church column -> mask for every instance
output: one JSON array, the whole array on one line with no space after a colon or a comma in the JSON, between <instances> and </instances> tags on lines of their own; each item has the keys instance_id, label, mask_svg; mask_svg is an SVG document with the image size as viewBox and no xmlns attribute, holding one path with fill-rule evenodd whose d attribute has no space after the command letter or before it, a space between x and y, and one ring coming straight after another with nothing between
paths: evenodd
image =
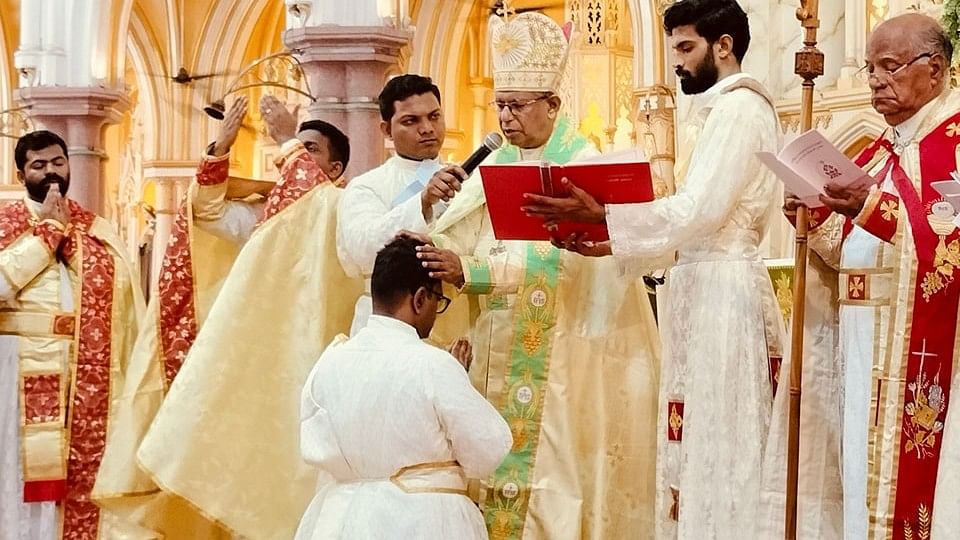
<instances>
[{"instance_id":1,"label":"church column","mask_svg":"<svg viewBox=\"0 0 960 540\"><path fill-rule=\"evenodd\" d=\"M868 17L865 0L845 0L844 21L844 60L839 79L837 84L839 89L848 89L863 85L854 77L862 62L867 32L866 26Z\"/></svg>"},{"instance_id":2,"label":"church column","mask_svg":"<svg viewBox=\"0 0 960 540\"><path fill-rule=\"evenodd\" d=\"M471 79L469 87L473 98L473 122L472 145L479 145L485 136L486 119L489 113L492 96L492 80L488 78L477 78Z\"/></svg>"},{"instance_id":3,"label":"church column","mask_svg":"<svg viewBox=\"0 0 960 540\"><path fill-rule=\"evenodd\" d=\"M91 211L104 215L108 203L102 173L102 161L107 158L104 148L103 132L106 125L118 122L122 115L129 107L129 100L125 92L112 89L96 87L70 87L46 86L17 89L15 96L20 105L29 108L29 114L38 129L47 129L60 135L67 143L70 156L71 182L69 196Z\"/></svg>"},{"instance_id":4,"label":"church column","mask_svg":"<svg viewBox=\"0 0 960 540\"><path fill-rule=\"evenodd\" d=\"M651 165L651 170L654 181L655 194L657 198L675 193L675 177L674 173L675 155L675 128L674 117L675 105L673 92L664 85L656 85L651 87L634 91L637 114L635 130L637 138L636 144L643 149Z\"/></svg>"},{"instance_id":5,"label":"church column","mask_svg":"<svg viewBox=\"0 0 960 540\"><path fill-rule=\"evenodd\" d=\"M152 180L155 185L154 208L156 216L153 242L151 266L151 287L155 287L168 241L173 227L173 223L186 194L189 185L196 171L196 161L151 161L144 164L144 173L145 182Z\"/></svg>"},{"instance_id":6,"label":"church column","mask_svg":"<svg viewBox=\"0 0 960 540\"><path fill-rule=\"evenodd\" d=\"M350 137L352 149L349 175L354 176L380 165L383 160L383 141L379 129L379 110L376 100L390 70L400 63L401 50L409 45L412 36L408 30L409 4L404 0L285 0L287 7L287 30L284 34L284 43L289 49L297 51L317 101L310 107L310 116L326 120L338 126Z\"/></svg>"},{"instance_id":7,"label":"church column","mask_svg":"<svg viewBox=\"0 0 960 540\"><path fill-rule=\"evenodd\" d=\"M112 80L108 67L115 56L108 40L102 38L108 31L109 18L104 15L105 7L111 4L95 0L75 0L69 3L58 0L33 0L21 3L21 32L19 47L14 56L14 62L20 76L20 88L15 93L15 98L27 111L37 128L44 128L56 132L66 141L70 155L72 181L69 195L90 211L106 215L109 203L102 172L102 162L107 157L104 148L104 129L107 124L117 123L130 106L129 99L121 81Z\"/></svg>"},{"instance_id":8,"label":"church column","mask_svg":"<svg viewBox=\"0 0 960 540\"><path fill-rule=\"evenodd\" d=\"M310 107L310 117L330 121L343 130L351 139L351 162L349 166L350 176L355 176L380 165L384 157L382 136L379 128L380 118L376 99L385 82L388 71L398 65L401 49L410 43L411 35L407 31L385 26L348 26L324 25L290 29L284 33L284 43L289 49L297 51L317 102Z\"/></svg>"}]
</instances>

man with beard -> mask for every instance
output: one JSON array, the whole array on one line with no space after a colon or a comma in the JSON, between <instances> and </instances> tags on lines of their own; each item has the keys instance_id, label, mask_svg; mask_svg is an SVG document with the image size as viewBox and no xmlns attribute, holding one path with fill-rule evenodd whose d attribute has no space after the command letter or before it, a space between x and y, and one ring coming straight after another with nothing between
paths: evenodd
<instances>
[{"instance_id":1,"label":"man with beard","mask_svg":"<svg viewBox=\"0 0 960 540\"><path fill-rule=\"evenodd\" d=\"M27 197L0 209L0 537L4 540L129 537L130 529L89 500L104 449L114 435L106 429L117 415L117 404L110 399L112 390L121 387L127 374L126 363L136 336L143 302L125 247L112 225L66 197L71 180L66 142L50 131L36 131L20 137L15 150L17 177L27 190Z\"/></svg>"},{"instance_id":2,"label":"man with beard","mask_svg":"<svg viewBox=\"0 0 960 540\"><path fill-rule=\"evenodd\" d=\"M108 448L95 491L99 503L140 518L143 525L168 538L210 539L227 533L246 538L292 535L299 518L314 491L315 477L299 457L296 434L298 395L304 379L325 346L338 334L347 331L361 282L347 278L335 256L336 209L343 191L330 178L342 172L345 154L331 168L329 149L317 140L326 136L317 120L303 123L299 132L295 116L276 98L265 95L259 103L267 134L280 146L279 177L261 208L240 207L241 212L258 214L253 226L245 227L243 219L232 222L243 247L217 291L201 278L191 255L208 258L211 253L189 248L181 219L171 238L158 293L159 312L150 313L159 331L141 333L133 360L139 376L113 397L130 411L116 423L129 426L126 442ZM224 193L229 190L225 157L205 160L198 172L198 183L220 195L206 202L223 204ZM213 151L228 149L247 105L241 100L232 110ZM250 494L282 493L284 497L254 497Z\"/></svg>"},{"instance_id":3,"label":"man with beard","mask_svg":"<svg viewBox=\"0 0 960 540\"><path fill-rule=\"evenodd\" d=\"M601 243L577 236L560 242L565 248L590 256L617 256L625 270L641 275L654 259L676 253L676 264L670 269L659 318L665 351L660 388L657 479L657 538L707 539L732 537L756 538L761 494L761 473L775 390L774 369L780 360L783 329L775 298L759 248L776 195L776 180L763 169L755 153L778 150L779 126L772 100L760 83L740 70L750 39L747 15L734 0L680 0L665 11L664 24L675 58L676 71L685 94L702 94L702 106L695 121L699 134L677 194L648 203L604 206L574 186L568 199L532 196L528 213L545 218L548 229L558 221L607 222L611 241Z\"/></svg>"}]
</instances>

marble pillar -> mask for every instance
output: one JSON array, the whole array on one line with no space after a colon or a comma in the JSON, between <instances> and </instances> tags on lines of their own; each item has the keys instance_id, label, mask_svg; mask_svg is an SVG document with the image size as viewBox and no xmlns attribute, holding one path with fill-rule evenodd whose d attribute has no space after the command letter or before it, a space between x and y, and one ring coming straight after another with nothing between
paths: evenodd
<instances>
[{"instance_id":1,"label":"marble pillar","mask_svg":"<svg viewBox=\"0 0 960 540\"><path fill-rule=\"evenodd\" d=\"M376 99L386 81L387 73L398 65L402 48L409 45L412 35L406 31L384 26L344 26L327 25L291 29L284 32L283 41L288 48L298 52L304 70L317 101L310 108L308 116L325 120L336 125L351 138L351 161L348 167L349 176L354 177L381 164L384 158L384 142L379 128L380 120L379 109Z\"/></svg>"},{"instance_id":2,"label":"marble pillar","mask_svg":"<svg viewBox=\"0 0 960 540\"><path fill-rule=\"evenodd\" d=\"M151 290L156 286L163 259L173 226L174 221L196 171L196 162L191 161L171 160L148 162L144 164L144 183L154 181L154 206L155 218L151 264Z\"/></svg>"},{"instance_id":3,"label":"marble pillar","mask_svg":"<svg viewBox=\"0 0 960 540\"><path fill-rule=\"evenodd\" d=\"M67 143L70 156L71 180L69 196L81 204L84 208L102 215L106 212L108 203L102 169L102 162L108 157L104 149L104 130L106 125L118 122L130 105L126 93L118 90L96 87L47 87L18 88L14 96L21 106L29 108L28 113L37 129L47 129L60 135Z\"/></svg>"},{"instance_id":4,"label":"marble pillar","mask_svg":"<svg viewBox=\"0 0 960 540\"><path fill-rule=\"evenodd\" d=\"M674 166L676 153L674 120L675 104L673 91L661 84L652 87L635 90L634 97L636 114L635 121L636 145L642 149L650 162L654 185L655 196L659 198L673 194L675 190Z\"/></svg>"}]
</instances>

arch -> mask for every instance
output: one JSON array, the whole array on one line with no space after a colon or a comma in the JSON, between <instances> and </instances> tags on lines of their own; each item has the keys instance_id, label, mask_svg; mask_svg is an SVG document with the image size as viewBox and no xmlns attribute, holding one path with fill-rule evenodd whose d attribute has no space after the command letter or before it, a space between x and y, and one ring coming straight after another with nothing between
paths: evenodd
<instances>
[{"instance_id":1,"label":"arch","mask_svg":"<svg viewBox=\"0 0 960 540\"><path fill-rule=\"evenodd\" d=\"M209 11L209 16L204 23L199 43L191 63L198 72L213 73L232 71L242 69L249 39L260 20L259 14L275 1L282 4L282 0L218 0ZM183 122L184 128L180 134L180 140L186 144L186 152L203 146L212 135L212 123L204 118L198 125L193 122ZM211 96L215 99L223 95L231 82L230 77L215 79L210 86L209 95L202 95L198 92L194 92L185 100L183 113L189 115L202 108ZM218 54L209 54L214 51Z\"/></svg>"},{"instance_id":2,"label":"arch","mask_svg":"<svg viewBox=\"0 0 960 540\"><path fill-rule=\"evenodd\" d=\"M409 71L430 76L434 79L441 91L445 105L446 116L449 121L448 130L456 129L460 126L455 105L460 102L460 54L466 42L470 17L478 2L453 2L437 0L424 0L420 5L414 20L415 31L413 39Z\"/></svg>"},{"instance_id":3,"label":"arch","mask_svg":"<svg viewBox=\"0 0 960 540\"><path fill-rule=\"evenodd\" d=\"M142 19L141 14L135 10L129 21L129 38L126 45L127 59L133 64L137 87L139 91L139 106L145 125L154 127L144 132L144 159L151 160L163 156L167 148L160 143L169 138L170 122L160 122L162 115L158 104L164 91L157 83L158 79L150 77L148 73L164 73L163 59L159 55L160 46Z\"/></svg>"},{"instance_id":4,"label":"arch","mask_svg":"<svg viewBox=\"0 0 960 540\"><path fill-rule=\"evenodd\" d=\"M868 139L873 140L887 129L887 125L879 115L863 112L858 114L828 134L828 138L839 148L847 152L858 151L863 148L863 140Z\"/></svg>"}]
</instances>

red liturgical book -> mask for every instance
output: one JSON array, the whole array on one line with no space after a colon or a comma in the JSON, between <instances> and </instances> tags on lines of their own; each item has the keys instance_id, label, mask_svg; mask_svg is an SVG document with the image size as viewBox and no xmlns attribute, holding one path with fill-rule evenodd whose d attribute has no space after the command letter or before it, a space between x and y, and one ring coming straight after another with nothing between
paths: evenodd
<instances>
[{"instance_id":1,"label":"red liturgical book","mask_svg":"<svg viewBox=\"0 0 960 540\"><path fill-rule=\"evenodd\" d=\"M507 165L482 165L480 169L488 209L496 239L504 240L548 241L552 237L565 238L574 233L587 233L590 240L605 241L610 238L605 224L560 223L558 230L552 233L544 227L542 219L527 217L520 208L532 204L523 194L532 193L564 198L570 191L560 182L565 176L575 185L589 193L601 204L638 203L653 201L654 195L649 162L625 162L613 163L591 162L572 163L563 166L546 163L527 162Z\"/></svg>"}]
</instances>

